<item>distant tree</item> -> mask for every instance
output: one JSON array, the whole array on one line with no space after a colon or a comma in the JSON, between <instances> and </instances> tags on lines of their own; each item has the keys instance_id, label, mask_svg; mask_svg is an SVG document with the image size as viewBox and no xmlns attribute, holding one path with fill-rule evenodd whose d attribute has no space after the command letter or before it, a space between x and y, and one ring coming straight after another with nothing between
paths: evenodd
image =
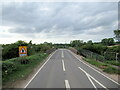
<instances>
[{"instance_id":1,"label":"distant tree","mask_svg":"<svg viewBox=\"0 0 120 90\"><path fill-rule=\"evenodd\" d=\"M32 40L31 41L30 39L29 44L32 45Z\"/></svg>"},{"instance_id":2,"label":"distant tree","mask_svg":"<svg viewBox=\"0 0 120 90\"><path fill-rule=\"evenodd\" d=\"M104 38L106 39L102 39L101 43L105 45L107 45L108 39Z\"/></svg>"},{"instance_id":3,"label":"distant tree","mask_svg":"<svg viewBox=\"0 0 120 90\"><path fill-rule=\"evenodd\" d=\"M100 54L104 52L107 48L105 45L100 44L96 44L90 45L92 44L88 44L84 45L80 48L84 49L89 50L96 53Z\"/></svg>"},{"instance_id":4,"label":"distant tree","mask_svg":"<svg viewBox=\"0 0 120 90\"><path fill-rule=\"evenodd\" d=\"M104 38L106 39L102 39L101 43L104 45L114 45L114 39L112 38Z\"/></svg>"},{"instance_id":5,"label":"distant tree","mask_svg":"<svg viewBox=\"0 0 120 90\"><path fill-rule=\"evenodd\" d=\"M114 43L115 43L113 38L108 38L108 45L114 45Z\"/></svg>"},{"instance_id":6,"label":"distant tree","mask_svg":"<svg viewBox=\"0 0 120 90\"><path fill-rule=\"evenodd\" d=\"M119 41L117 42L120 42L120 30L118 29L116 30L114 30L115 39Z\"/></svg>"},{"instance_id":7,"label":"distant tree","mask_svg":"<svg viewBox=\"0 0 120 90\"><path fill-rule=\"evenodd\" d=\"M73 47L78 47L82 46L84 42L82 41L84 40L74 40L70 42L70 45Z\"/></svg>"},{"instance_id":8,"label":"distant tree","mask_svg":"<svg viewBox=\"0 0 120 90\"><path fill-rule=\"evenodd\" d=\"M15 44L19 46L27 46L29 44L27 42L20 40L14 43Z\"/></svg>"},{"instance_id":9,"label":"distant tree","mask_svg":"<svg viewBox=\"0 0 120 90\"><path fill-rule=\"evenodd\" d=\"M90 40L86 43L89 44L93 45L91 44L93 44L92 40Z\"/></svg>"}]
</instances>

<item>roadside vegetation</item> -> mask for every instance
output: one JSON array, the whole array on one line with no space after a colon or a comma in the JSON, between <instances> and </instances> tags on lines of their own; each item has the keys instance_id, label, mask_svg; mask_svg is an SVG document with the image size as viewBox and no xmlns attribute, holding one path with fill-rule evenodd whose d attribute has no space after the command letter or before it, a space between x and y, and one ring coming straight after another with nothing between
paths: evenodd
<instances>
[{"instance_id":1,"label":"roadside vegetation","mask_svg":"<svg viewBox=\"0 0 120 90\"><path fill-rule=\"evenodd\" d=\"M19 41L16 42L11 44L2 45L2 73L2 82L3 86L4 86L9 83L14 83L16 81L27 77L34 69L35 68L52 52L57 48L54 48L52 44L53 43L49 43L45 42L41 44L32 44L32 41L31 41L28 43L24 41L19 40ZM27 56L25 57L19 57L19 46L27 46Z\"/></svg>"},{"instance_id":2,"label":"roadside vegetation","mask_svg":"<svg viewBox=\"0 0 120 90\"><path fill-rule=\"evenodd\" d=\"M13 58L19 57L19 46L27 46L27 52L28 56L33 55L37 53L41 52L45 53L43 52L47 52L47 50L49 50L53 48L53 47L52 43L49 43L45 42L41 44L32 44L32 41L31 41L28 43L24 41L20 40L16 42L11 44L6 44L4 45L3 43L2 48L3 46L2 55L2 59L3 61Z\"/></svg>"},{"instance_id":3,"label":"roadside vegetation","mask_svg":"<svg viewBox=\"0 0 120 90\"><path fill-rule=\"evenodd\" d=\"M84 58L84 60L93 65L101 69L105 72L112 74L119 74L120 76L120 69L114 67L109 64L103 62L99 62L95 60L88 58Z\"/></svg>"},{"instance_id":4,"label":"roadside vegetation","mask_svg":"<svg viewBox=\"0 0 120 90\"><path fill-rule=\"evenodd\" d=\"M119 66L120 66L120 62L118 61L113 60L109 61L110 60L104 62L110 64L112 65Z\"/></svg>"},{"instance_id":5,"label":"roadside vegetation","mask_svg":"<svg viewBox=\"0 0 120 90\"><path fill-rule=\"evenodd\" d=\"M40 64L48 55L49 54L43 53L40 53L26 57L20 57L12 59L11 59L4 61L3 60L2 71L2 77L3 85L7 84L5 83L10 83L14 82L19 79L27 77L33 70L36 66Z\"/></svg>"},{"instance_id":6,"label":"roadside vegetation","mask_svg":"<svg viewBox=\"0 0 120 90\"><path fill-rule=\"evenodd\" d=\"M82 40L74 40L70 42L70 45L71 47L76 49L77 50L77 54L79 54L83 56L85 61L89 62L89 63L98 67L102 69L104 70L102 71L112 74L120 74L120 69L117 68L120 66L120 30L114 30L114 33L115 37L111 38L105 38L100 41L102 42L92 42L92 40L90 40L86 42L85 42ZM116 42L115 40L116 38Z\"/></svg>"}]
</instances>

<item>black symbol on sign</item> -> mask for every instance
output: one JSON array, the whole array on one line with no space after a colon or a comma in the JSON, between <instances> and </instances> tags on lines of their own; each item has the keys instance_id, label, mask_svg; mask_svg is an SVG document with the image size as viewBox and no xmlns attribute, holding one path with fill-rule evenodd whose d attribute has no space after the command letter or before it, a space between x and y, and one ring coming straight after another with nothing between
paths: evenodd
<instances>
[{"instance_id":1,"label":"black symbol on sign","mask_svg":"<svg viewBox=\"0 0 120 90\"><path fill-rule=\"evenodd\" d=\"M25 49L23 48L22 47L21 53L26 53Z\"/></svg>"},{"instance_id":2,"label":"black symbol on sign","mask_svg":"<svg viewBox=\"0 0 120 90\"><path fill-rule=\"evenodd\" d=\"M26 52L24 51L26 50L22 49L22 53Z\"/></svg>"}]
</instances>

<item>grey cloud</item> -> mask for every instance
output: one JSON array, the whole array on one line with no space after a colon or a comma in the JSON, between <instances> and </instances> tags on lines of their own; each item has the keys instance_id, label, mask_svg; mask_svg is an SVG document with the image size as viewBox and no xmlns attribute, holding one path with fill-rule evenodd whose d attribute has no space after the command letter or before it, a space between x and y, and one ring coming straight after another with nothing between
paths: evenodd
<instances>
[{"instance_id":1,"label":"grey cloud","mask_svg":"<svg viewBox=\"0 0 120 90\"><path fill-rule=\"evenodd\" d=\"M105 28L113 24L117 19L117 3L75 3L44 3L40 2L42 3L13 3L9 5L3 5L3 24L7 26L8 25L14 26L14 29L9 30L11 34L12 33L24 33L28 34L33 33L33 35L39 33L44 32L48 38L51 36L59 36L60 34L63 36L76 35L80 34L85 33L90 30L94 29L101 26L103 29L107 29L109 28ZM48 8L48 10L41 10L45 8ZM96 33L92 32L88 34L94 34ZM35 28L34 30L32 29Z\"/></svg>"}]
</instances>

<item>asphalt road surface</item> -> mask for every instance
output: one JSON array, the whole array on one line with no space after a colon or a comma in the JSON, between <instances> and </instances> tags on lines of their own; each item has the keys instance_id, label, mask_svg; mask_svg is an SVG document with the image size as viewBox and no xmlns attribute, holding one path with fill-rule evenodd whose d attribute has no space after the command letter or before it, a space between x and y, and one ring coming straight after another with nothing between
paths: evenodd
<instances>
[{"instance_id":1,"label":"asphalt road surface","mask_svg":"<svg viewBox=\"0 0 120 90\"><path fill-rule=\"evenodd\" d=\"M77 56L70 51L66 49L58 49L60 50L56 50L42 66L38 71L31 79L27 84L25 87L26 88L63 88L67 89L78 88L89 88L93 89L98 90L101 88L103 89L101 90L110 90L114 88L116 88L116 90L119 90L120 88L120 84L106 76L92 67L88 65L77 57Z\"/></svg>"}]
</instances>

